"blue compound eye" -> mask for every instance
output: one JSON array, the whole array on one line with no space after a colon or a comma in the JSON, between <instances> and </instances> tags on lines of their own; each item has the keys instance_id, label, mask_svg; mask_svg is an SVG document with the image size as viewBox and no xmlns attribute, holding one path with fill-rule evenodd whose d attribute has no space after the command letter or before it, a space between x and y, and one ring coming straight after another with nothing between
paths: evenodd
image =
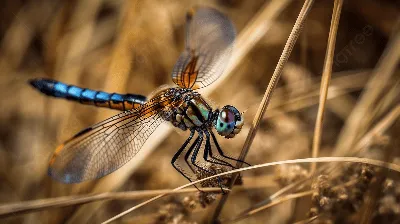
<instances>
[{"instance_id":1,"label":"blue compound eye","mask_svg":"<svg viewBox=\"0 0 400 224\"><path fill-rule=\"evenodd\" d=\"M234 131L236 121L235 120L235 116L234 112L233 112L227 108L224 108L220 111L215 127L218 133L223 136L226 136L232 133L233 129Z\"/></svg>"}]
</instances>

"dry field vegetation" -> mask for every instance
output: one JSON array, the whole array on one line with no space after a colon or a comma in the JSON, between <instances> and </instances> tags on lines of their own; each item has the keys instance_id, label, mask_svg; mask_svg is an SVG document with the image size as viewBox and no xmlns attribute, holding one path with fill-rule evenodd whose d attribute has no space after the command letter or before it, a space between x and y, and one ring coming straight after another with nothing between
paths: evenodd
<instances>
[{"instance_id":1,"label":"dry field vegetation","mask_svg":"<svg viewBox=\"0 0 400 224\"><path fill-rule=\"evenodd\" d=\"M253 0L249 1L231 0L184 1L172 0L41 0L2 1L0 9L0 100L0 223L101 223L133 207L132 211L116 219L115 223L336 223L400 223L400 218L400 17L400 3L395 0L304 0ZM244 158L251 165L263 164L245 169L228 194L220 195L214 178L197 184L205 189L201 193L192 187L170 191L188 183L170 164L172 156L189 134L166 125L159 128L139 154L132 161L116 172L99 180L72 185L58 183L47 176L47 160L56 146L80 130L117 113L111 110L93 107L44 96L31 88L27 83L30 78L47 77L84 87L105 91L148 95L161 84L172 84L170 74L175 61L183 48L185 14L192 6L200 4L211 6L225 13L234 23L238 32L235 51L227 71L220 81L200 92L217 105L234 105L245 114L245 124L241 133L233 139L218 138L222 148L232 156ZM235 175L222 177L229 184ZM207 177L199 172L198 179ZM226 171L213 165L214 170Z\"/></svg>"}]
</instances>

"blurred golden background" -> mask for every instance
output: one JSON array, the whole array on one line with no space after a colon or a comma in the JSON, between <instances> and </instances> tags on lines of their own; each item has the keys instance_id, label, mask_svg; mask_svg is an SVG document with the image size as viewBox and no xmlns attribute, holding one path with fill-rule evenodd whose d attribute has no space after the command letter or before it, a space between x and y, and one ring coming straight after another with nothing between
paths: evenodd
<instances>
[{"instance_id":1,"label":"blurred golden background","mask_svg":"<svg viewBox=\"0 0 400 224\"><path fill-rule=\"evenodd\" d=\"M80 130L117 113L111 110L83 105L45 96L30 87L27 80L38 77L46 77L83 87L112 92L148 95L160 85L171 84L171 71L184 45L184 29L186 12L195 5L206 5L219 9L233 21L239 34L237 49L245 49L242 57L234 59L235 66L229 77L209 90L207 98L219 106L230 104L245 112L245 125L240 135L230 140L218 138L222 148L231 155L238 157L256 111L287 39L304 1L302 1L228 0L185 1L171 0L71 0L39 0L2 1L0 29L1 38L0 59L0 204L88 193L172 189L188 182L169 164L172 156L189 134L174 129L150 140L155 144L139 158L112 174L99 180L75 185L60 184L47 176L48 159L55 147ZM246 159L251 164L310 157L317 109L320 83L334 1L316 1L308 17L302 33L283 72L280 82ZM338 31L333 70L324 122L320 156L335 155L335 147L343 136L343 130L352 123L348 119L367 91L375 86L370 81L386 47L391 46L389 40L399 38L400 4L395 0L354 0L344 2ZM307 174L309 164L271 169L258 169L243 173L243 185L237 187L220 216L229 219ZM137 204L143 200L112 200L12 215L0 218L0 223L99 223ZM205 223L213 209L212 205L189 212L179 206L184 195L166 197L118 220L121 223ZM279 203L238 223L292 223L311 217L309 209L316 205L311 196ZM392 112L398 115L400 73L397 66L384 89L371 104L375 110L361 116L369 121L359 129L357 140L363 137ZM374 148L373 152L356 155L383 159L384 151L393 151L389 163L398 155L400 126L395 117L392 125L374 137L372 143L363 146L365 150ZM397 199L389 206L391 221L400 219L400 204ZM328 208L328 219L321 218L316 224L328 220L339 222ZM261 34L254 40L248 34ZM392 186L397 186L395 175ZM374 217L374 221L384 220Z\"/></svg>"}]
</instances>

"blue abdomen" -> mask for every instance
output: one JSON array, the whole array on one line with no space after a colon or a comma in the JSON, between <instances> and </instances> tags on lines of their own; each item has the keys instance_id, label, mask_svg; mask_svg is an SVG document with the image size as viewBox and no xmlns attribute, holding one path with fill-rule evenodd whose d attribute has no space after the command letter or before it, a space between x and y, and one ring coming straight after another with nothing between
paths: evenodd
<instances>
[{"instance_id":1,"label":"blue abdomen","mask_svg":"<svg viewBox=\"0 0 400 224\"><path fill-rule=\"evenodd\" d=\"M105 107L113 109L122 110L122 111L127 110L135 109L146 102L146 97L141 95L130 94L126 94L110 93L83 88L78 87L73 85L68 85L64 83L49 79L39 78L41 79L34 79L29 81L32 86L47 95L59 98L63 98L79 102L83 104L94 105L100 107Z\"/></svg>"}]
</instances>

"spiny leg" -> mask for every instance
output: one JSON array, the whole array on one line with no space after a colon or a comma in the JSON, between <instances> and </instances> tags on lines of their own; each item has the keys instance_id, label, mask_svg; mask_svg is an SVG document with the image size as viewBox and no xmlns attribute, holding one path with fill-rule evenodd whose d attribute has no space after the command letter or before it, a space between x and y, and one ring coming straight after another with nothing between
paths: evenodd
<instances>
[{"instance_id":1,"label":"spiny leg","mask_svg":"<svg viewBox=\"0 0 400 224\"><path fill-rule=\"evenodd\" d=\"M176 161L179 157L183 151L189 143L193 137L195 132L194 129L192 132L191 130L190 136L188 138L176 153L173 157L171 161L172 166L183 176L191 182L193 181L185 174L184 174L182 170L178 168L175 164ZM197 188L196 185L195 187Z\"/></svg>"},{"instance_id":2,"label":"spiny leg","mask_svg":"<svg viewBox=\"0 0 400 224\"><path fill-rule=\"evenodd\" d=\"M194 149L191 159L191 163L196 167L201 170L210 174L210 175L214 175L217 173L212 171L211 171L204 168L196 164L197 156L199 152L199 150L202 144L203 138L203 134L200 130L198 133L200 138L199 143ZM222 187L222 183L220 177L217 177L218 183L218 184L220 187L222 192L225 193L225 192Z\"/></svg>"},{"instance_id":3,"label":"spiny leg","mask_svg":"<svg viewBox=\"0 0 400 224\"><path fill-rule=\"evenodd\" d=\"M213 132L212 131L210 132L217 149L219 153L219 155L227 159L228 159L238 162L243 163L249 166L251 166L250 164L244 161L226 156L220 147Z\"/></svg>"},{"instance_id":4,"label":"spiny leg","mask_svg":"<svg viewBox=\"0 0 400 224\"><path fill-rule=\"evenodd\" d=\"M237 167L235 167L231 164L225 161L220 159L213 156L212 151L210 140L210 135L208 131L206 129L205 131L206 139L206 143L204 155L204 159L208 162L216 164L223 166L224 166L230 167L234 169ZM208 157L209 154L210 156L213 160L209 160Z\"/></svg>"}]
</instances>

